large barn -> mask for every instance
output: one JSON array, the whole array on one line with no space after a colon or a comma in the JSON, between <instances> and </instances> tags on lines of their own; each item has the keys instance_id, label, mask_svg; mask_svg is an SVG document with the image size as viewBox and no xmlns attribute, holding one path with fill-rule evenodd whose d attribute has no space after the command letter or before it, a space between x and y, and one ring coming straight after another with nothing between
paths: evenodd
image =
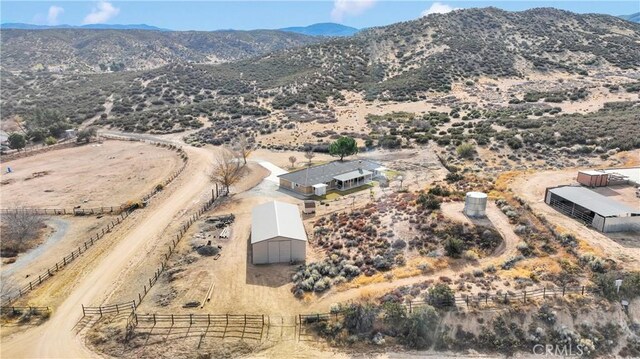
<instances>
[{"instance_id":1,"label":"large barn","mask_svg":"<svg viewBox=\"0 0 640 359\"><path fill-rule=\"evenodd\" d=\"M271 201L254 207L252 211L252 221L251 238L252 260L252 264L286 263L304 261L306 257L306 251L307 237L299 210L296 205L281 202Z\"/></svg>"},{"instance_id":2,"label":"large barn","mask_svg":"<svg viewBox=\"0 0 640 359\"><path fill-rule=\"evenodd\" d=\"M631 207L602 195L584 187L566 186L561 187L547 188L545 194L545 202L559 211L592 226L599 231L607 233L608 232L640 231L640 210Z\"/></svg>"}]
</instances>

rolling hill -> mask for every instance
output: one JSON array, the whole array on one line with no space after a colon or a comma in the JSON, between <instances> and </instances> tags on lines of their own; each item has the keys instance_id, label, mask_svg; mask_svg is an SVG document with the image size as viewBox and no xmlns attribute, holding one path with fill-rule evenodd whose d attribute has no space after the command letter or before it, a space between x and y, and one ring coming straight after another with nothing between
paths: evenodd
<instances>
[{"instance_id":1,"label":"rolling hill","mask_svg":"<svg viewBox=\"0 0 640 359\"><path fill-rule=\"evenodd\" d=\"M0 49L3 55L2 67L6 70L35 70L47 68L57 72L69 71L84 72L102 72L111 68L130 70L148 69L179 62L208 63L218 63L248 58L270 52L317 42L318 38L299 34L274 30L191 32L104 29L84 29L56 29L36 30L0 29L2 40Z\"/></svg>"},{"instance_id":2,"label":"rolling hill","mask_svg":"<svg viewBox=\"0 0 640 359\"><path fill-rule=\"evenodd\" d=\"M15 115L26 116L39 107L58 111L76 123L101 115L108 106L112 107L106 119L97 123L134 131L174 131L178 128L198 127L202 125L196 118L203 116L224 121L265 115L272 110L317 106L331 99L342 101L344 92L361 94L365 101L413 101L426 99L434 93L448 94L455 84L473 83L480 78L526 81L537 76L605 79L609 76L631 79L624 74L640 69L640 25L613 16L588 14L583 15L547 8L516 12L487 8L462 10L446 14L435 14L412 21L363 30L356 35L317 42L317 38L275 31L278 45L256 44L257 48L239 46L236 41L241 34L255 41L259 33L274 41L273 32L216 32L213 40L200 33L182 33L139 31L113 32L122 42L113 44L111 36L103 41L77 39L73 42L82 53L94 56L83 61L94 63L104 61L102 55L148 59L158 56L168 65L149 70L101 74L57 74L45 71L16 74L4 69L1 77L3 112L3 119ZM30 39L19 55L4 53L3 65L42 53L40 46L52 51L60 41L61 47L68 46L69 33L77 30L55 30L45 45ZM227 49L228 59L236 59L279 47L283 49L250 58L216 65L190 63L208 60L204 54L216 40L221 42L217 49ZM190 35L194 38L180 37L180 47L163 48L159 39ZM585 96L572 88L570 93L544 95L559 97ZM77 36L86 36L91 30L82 30ZM64 34L63 40L57 40L53 34ZM113 30L102 30L95 34L109 34ZM31 36L49 32L26 32ZM64 49L55 55L64 59ZM105 47L95 47L95 43L104 43Z\"/></svg>"}]
</instances>

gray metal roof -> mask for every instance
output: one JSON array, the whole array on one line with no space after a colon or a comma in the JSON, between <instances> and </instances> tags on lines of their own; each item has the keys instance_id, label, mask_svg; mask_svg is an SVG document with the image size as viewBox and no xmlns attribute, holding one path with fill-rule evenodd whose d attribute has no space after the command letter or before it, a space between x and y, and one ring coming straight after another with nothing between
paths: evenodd
<instances>
[{"instance_id":1,"label":"gray metal roof","mask_svg":"<svg viewBox=\"0 0 640 359\"><path fill-rule=\"evenodd\" d=\"M275 201L271 201L257 206L253 208L252 213L251 244L252 244L278 237L283 237L298 240L307 241L307 237L297 205Z\"/></svg>"},{"instance_id":2,"label":"gray metal roof","mask_svg":"<svg viewBox=\"0 0 640 359\"><path fill-rule=\"evenodd\" d=\"M372 171L382 166L380 164L366 160L353 160L351 161L334 161L324 164L303 169L278 176L280 178L285 179L303 186L308 186L320 183L327 183L333 180L334 177L361 169L364 170Z\"/></svg>"},{"instance_id":3,"label":"gray metal roof","mask_svg":"<svg viewBox=\"0 0 640 359\"><path fill-rule=\"evenodd\" d=\"M564 187L551 188L549 191L563 198L598 214L604 217L619 216L623 216L631 214L640 214L640 210L631 207L602 195L584 187L572 186L562 186Z\"/></svg>"},{"instance_id":4,"label":"gray metal roof","mask_svg":"<svg viewBox=\"0 0 640 359\"><path fill-rule=\"evenodd\" d=\"M349 172L348 172L334 177L334 179L344 182L345 181L369 175L371 175L373 172L366 170L361 169Z\"/></svg>"}]
</instances>

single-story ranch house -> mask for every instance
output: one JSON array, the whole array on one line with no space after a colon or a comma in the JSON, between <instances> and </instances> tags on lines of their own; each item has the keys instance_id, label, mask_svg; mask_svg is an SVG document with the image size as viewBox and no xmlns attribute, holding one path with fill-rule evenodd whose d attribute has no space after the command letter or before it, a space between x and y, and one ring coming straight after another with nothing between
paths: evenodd
<instances>
[{"instance_id":1,"label":"single-story ranch house","mask_svg":"<svg viewBox=\"0 0 640 359\"><path fill-rule=\"evenodd\" d=\"M354 160L350 161L335 161L320 165L310 167L278 176L280 188L293 191L304 196L309 196L316 195L321 196L326 194L327 190L337 190L342 191L354 188L370 183L372 179L382 175L382 171L386 170L386 168L377 163L366 160Z\"/></svg>"}]
</instances>

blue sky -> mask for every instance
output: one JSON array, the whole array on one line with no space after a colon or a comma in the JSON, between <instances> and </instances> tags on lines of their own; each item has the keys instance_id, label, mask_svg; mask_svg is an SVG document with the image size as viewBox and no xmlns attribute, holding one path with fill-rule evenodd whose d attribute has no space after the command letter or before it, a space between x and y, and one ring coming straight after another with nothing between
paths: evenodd
<instances>
[{"instance_id":1,"label":"blue sky","mask_svg":"<svg viewBox=\"0 0 640 359\"><path fill-rule=\"evenodd\" d=\"M554 7L581 13L602 13L614 15L629 14L640 11L640 0L616 1L526 1L522 0L500 1L421 1L379 0L271 1L267 0L255 1L27 1L2 1L0 3L0 23L19 22L41 24L65 24L78 25L90 23L137 24L142 23L175 30L268 29L304 25L321 22L337 22L360 28L387 24L414 19L431 12L446 12L456 8L483 7L491 6L514 11L537 7Z\"/></svg>"}]
</instances>

